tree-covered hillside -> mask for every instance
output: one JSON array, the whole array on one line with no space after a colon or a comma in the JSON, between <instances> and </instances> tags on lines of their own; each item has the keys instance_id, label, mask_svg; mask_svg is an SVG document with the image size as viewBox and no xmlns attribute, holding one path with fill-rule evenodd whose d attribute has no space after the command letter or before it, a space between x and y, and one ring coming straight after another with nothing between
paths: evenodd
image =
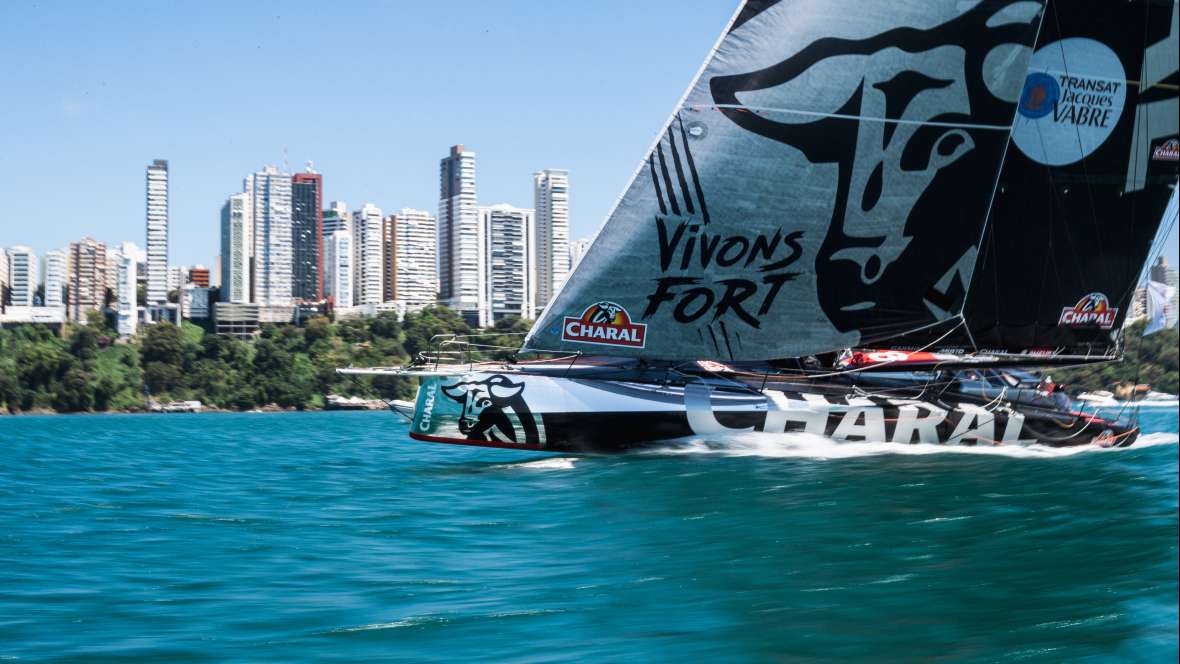
<instances>
[{"instance_id":1,"label":"tree-covered hillside","mask_svg":"<svg viewBox=\"0 0 1180 664\"><path fill-rule=\"evenodd\" d=\"M392 315L334 323L324 317L311 319L305 326L266 326L258 338L248 342L214 334L186 320L181 327L163 323L141 329L141 334L129 343L120 343L103 318L95 315L87 326L68 326L61 338L42 326L26 326L0 331L0 408L13 412L40 410L71 412L144 409L148 393L158 401L195 399L215 408L248 409L273 404L286 408L315 408L323 405L323 395L336 394L412 398L416 384L407 378L351 378L335 374L336 367L401 365L428 347L434 334L471 333L457 313L441 307L408 314L402 323ZM505 319L486 332L507 334L527 331L527 326L518 319ZM519 344L520 336L490 338L489 343L500 345Z\"/></svg>"},{"instance_id":2,"label":"tree-covered hillside","mask_svg":"<svg viewBox=\"0 0 1180 664\"><path fill-rule=\"evenodd\" d=\"M1121 361L1052 372L1055 381L1066 386L1073 393L1096 390L1108 390L1125 393L1136 384L1149 384L1155 390L1176 394L1180 389L1180 375L1178 371L1178 336L1176 327L1160 331L1146 337L1141 336L1146 322L1141 321L1129 326L1124 335L1125 358Z\"/></svg>"}]
</instances>

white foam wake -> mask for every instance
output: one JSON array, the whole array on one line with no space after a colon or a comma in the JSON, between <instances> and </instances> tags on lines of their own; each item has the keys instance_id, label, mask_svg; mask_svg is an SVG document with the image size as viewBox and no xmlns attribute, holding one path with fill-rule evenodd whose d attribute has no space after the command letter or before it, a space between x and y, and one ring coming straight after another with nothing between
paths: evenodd
<instances>
[{"instance_id":1,"label":"white foam wake","mask_svg":"<svg viewBox=\"0 0 1180 664\"><path fill-rule=\"evenodd\" d=\"M574 464L577 459L568 457L553 457L532 461L500 465L496 467L503 468L543 470L569 470L574 468Z\"/></svg>"},{"instance_id":2,"label":"white foam wake","mask_svg":"<svg viewBox=\"0 0 1180 664\"><path fill-rule=\"evenodd\" d=\"M1156 433L1143 435L1132 446L1124 448L1106 448L1095 445L1087 445L1068 447L1052 447L1041 445L1017 445L977 446L932 444L910 444L879 442L839 442L829 438L804 433L774 434L751 432L741 432L714 438L685 438L645 451L650 454L716 455L738 457L750 456L780 458L841 459L892 454L903 455L958 454L996 456L1015 458L1057 458L1089 453L1125 451L1160 445L1174 445L1180 442L1180 436L1174 433Z\"/></svg>"}]
</instances>

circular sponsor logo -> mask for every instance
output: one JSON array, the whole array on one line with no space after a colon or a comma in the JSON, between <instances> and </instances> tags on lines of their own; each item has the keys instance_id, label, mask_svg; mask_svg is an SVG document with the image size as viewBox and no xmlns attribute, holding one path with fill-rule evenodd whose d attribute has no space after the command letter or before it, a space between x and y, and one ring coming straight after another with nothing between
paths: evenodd
<instances>
[{"instance_id":1,"label":"circular sponsor logo","mask_svg":"<svg viewBox=\"0 0 1180 664\"><path fill-rule=\"evenodd\" d=\"M1105 142L1121 118L1126 97L1126 77L1121 61L1109 47L1095 40L1083 38L1069 38L1046 45L1033 54L1018 107L1018 112L1012 134L1013 141L1026 156L1039 163L1055 166L1073 163L1087 157Z\"/></svg>"}]
</instances>

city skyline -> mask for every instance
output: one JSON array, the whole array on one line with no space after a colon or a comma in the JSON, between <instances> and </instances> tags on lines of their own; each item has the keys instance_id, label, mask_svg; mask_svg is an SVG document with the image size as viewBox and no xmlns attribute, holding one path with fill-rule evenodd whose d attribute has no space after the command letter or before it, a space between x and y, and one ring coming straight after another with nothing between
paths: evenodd
<instances>
[{"instance_id":1,"label":"city skyline","mask_svg":"<svg viewBox=\"0 0 1180 664\"><path fill-rule=\"evenodd\" d=\"M229 193L240 191L241 176L270 162L298 173L309 159L325 177L324 201L371 202L387 211L406 207L436 212L438 147L462 143L480 154L480 200L530 206L534 191L526 175L551 166L565 167L578 182L577 202L570 210L571 238L591 235L604 218L668 115L668 100L679 97L733 8L728 3L659 1L639 6L614 1L585 6L488 6L473 2L461 8L346 5L334 13L341 24L359 25L376 36L395 26L416 25L396 40L374 39L369 50L327 49L308 42L311 52L293 50L294 35L322 31L321 8L311 4L233 7L234 22L214 21L218 7L146 6L139 11L57 4L0 7L0 51L14 61L40 47L48 25L54 27L55 55L0 73L0 84L23 93L21 104L0 107L0 121L22 130L5 136L0 154L0 179L27 198L8 210L14 218L33 218L47 199L55 202L56 223L19 231L5 223L0 245L28 244L40 255L89 234L111 246L130 239L143 246L143 166L159 157L170 160L170 262L209 265L218 251L218 237L209 234ZM364 104L309 104L301 96L314 86L318 96L336 89L363 93ZM62 197L35 172L51 171L77 188ZM652 49L651 33L672 30L678 36ZM467 35L440 50L438 34ZM257 76L246 62L267 62L266 76Z\"/></svg>"}]
</instances>

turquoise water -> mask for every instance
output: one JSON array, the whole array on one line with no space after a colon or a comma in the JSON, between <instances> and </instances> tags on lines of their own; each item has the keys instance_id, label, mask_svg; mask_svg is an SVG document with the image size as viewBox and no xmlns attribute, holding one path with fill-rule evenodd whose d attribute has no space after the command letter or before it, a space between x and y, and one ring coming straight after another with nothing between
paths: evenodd
<instances>
[{"instance_id":1,"label":"turquoise water","mask_svg":"<svg viewBox=\"0 0 1180 664\"><path fill-rule=\"evenodd\" d=\"M804 438L738 437L725 446L697 440L652 454L593 458L555 457L411 442L400 419L389 413L238 414L0 418L0 660L147 661L709 661L940 659L954 661L1030 661L1095 660L1174 661L1177 654L1178 533L1177 416L1173 410L1146 415L1147 445L1118 451L980 450L964 453L868 444L838 446Z\"/></svg>"}]
</instances>

